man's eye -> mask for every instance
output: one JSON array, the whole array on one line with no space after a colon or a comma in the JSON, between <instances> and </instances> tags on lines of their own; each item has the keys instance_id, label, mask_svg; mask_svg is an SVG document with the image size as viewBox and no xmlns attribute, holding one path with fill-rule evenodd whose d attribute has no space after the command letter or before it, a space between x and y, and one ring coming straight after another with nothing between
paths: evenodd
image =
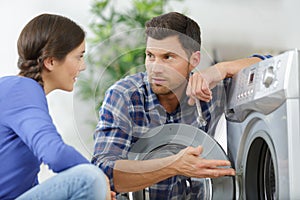
<instances>
[{"instance_id":1,"label":"man's eye","mask_svg":"<svg viewBox=\"0 0 300 200\"><path fill-rule=\"evenodd\" d=\"M146 55L148 59L154 59L154 55L150 53L146 53L148 54Z\"/></svg>"},{"instance_id":2,"label":"man's eye","mask_svg":"<svg viewBox=\"0 0 300 200\"><path fill-rule=\"evenodd\" d=\"M170 60L168 59L173 59L173 56L169 55L167 55L166 54L165 59Z\"/></svg>"}]
</instances>

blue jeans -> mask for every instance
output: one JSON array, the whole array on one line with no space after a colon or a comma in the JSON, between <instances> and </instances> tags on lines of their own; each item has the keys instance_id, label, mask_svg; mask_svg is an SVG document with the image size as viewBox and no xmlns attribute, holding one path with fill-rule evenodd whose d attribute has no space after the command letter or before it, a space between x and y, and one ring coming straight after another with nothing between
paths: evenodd
<instances>
[{"instance_id":1,"label":"blue jeans","mask_svg":"<svg viewBox=\"0 0 300 200\"><path fill-rule=\"evenodd\" d=\"M107 193L107 185L104 173L97 167L91 164L81 164L61 172L29 190L17 198L17 200L62 200L73 199L80 200L78 199L87 200L105 200Z\"/></svg>"}]
</instances>

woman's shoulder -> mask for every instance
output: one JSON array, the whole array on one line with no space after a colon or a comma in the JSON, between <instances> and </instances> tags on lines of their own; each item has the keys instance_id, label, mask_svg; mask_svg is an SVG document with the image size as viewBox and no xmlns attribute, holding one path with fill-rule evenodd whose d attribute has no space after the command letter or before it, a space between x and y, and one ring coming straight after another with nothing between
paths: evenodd
<instances>
[{"instance_id":1,"label":"woman's shoulder","mask_svg":"<svg viewBox=\"0 0 300 200\"><path fill-rule=\"evenodd\" d=\"M45 94L43 88L34 80L30 78L18 76L8 76L4 77L0 77L0 99L5 98L7 99L12 98L17 98L15 97L22 98L29 98L29 96L32 100L33 98L41 100L41 99L45 99Z\"/></svg>"},{"instance_id":2,"label":"woman's shoulder","mask_svg":"<svg viewBox=\"0 0 300 200\"><path fill-rule=\"evenodd\" d=\"M19 76L5 76L0 78L0 88L6 88L22 89L22 90L27 88L31 89L35 88L43 90L42 89L42 87L34 80L30 78Z\"/></svg>"}]
</instances>

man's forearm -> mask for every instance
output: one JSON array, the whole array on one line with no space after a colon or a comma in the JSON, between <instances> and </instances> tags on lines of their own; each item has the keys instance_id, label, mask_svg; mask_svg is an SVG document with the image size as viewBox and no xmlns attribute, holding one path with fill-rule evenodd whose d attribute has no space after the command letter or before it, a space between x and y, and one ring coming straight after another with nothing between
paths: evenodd
<instances>
[{"instance_id":1,"label":"man's forearm","mask_svg":"<svg viewBox=\"0 0 300 200\"><path fill-rule=\"evenodd\" d=\"M231 77L237 73L242 69L247 67L251 65L261 61L261 59L257 57L251 57L249 58L245 58L232 61L220 62L215 65L220 72L223 80L225 78Z\"/></svg>"},{"instance_id":2,"label":"man's forearm","mask_svg":"<svg viewBox=\"0 0 300 200\"><path fill-rule=\"evenodd\" d=\"M176 170L171 166L174 161L173 155L165 158L149 160L140 161L134 160L120 160L116 161L113 173L114 180L113 181L117 192L122 192L137 191L145 188L168 178L176 175Z\"/></svg>"}]
</instances>

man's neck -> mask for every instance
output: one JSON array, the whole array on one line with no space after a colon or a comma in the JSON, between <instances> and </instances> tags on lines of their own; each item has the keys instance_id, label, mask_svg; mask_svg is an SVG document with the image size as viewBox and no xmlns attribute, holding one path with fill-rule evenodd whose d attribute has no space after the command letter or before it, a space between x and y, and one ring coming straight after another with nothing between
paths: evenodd
<instances>
[{"instance_id":1,"label":"man's neck","mask_svg":"<svg viewBox=\"0 0 300 200\"><path fill-rule=\"evenodd\" d=\"M173 92L172 94L166 95L158 95L158 100L159 98L160 103L165 109L168 113L173 113L171 112L175 111L179 104L179 102L175 94Z\"/></svg>"},{"instance_id":2,"label":"man's neck","mask_svg":"<svg viewBox=\"0 0 300 200\"><path fill-rule=\"evenodd\" d=\"M157 95L160 103L165 109L168 113L171 113L175 111L178 107L181 99L184 95L183 91L184 93L186 89L186 87L181 87L183 88L179 88L174 92L170 92L169 94L161 95Z\"/></svg>"}]
</instances>

